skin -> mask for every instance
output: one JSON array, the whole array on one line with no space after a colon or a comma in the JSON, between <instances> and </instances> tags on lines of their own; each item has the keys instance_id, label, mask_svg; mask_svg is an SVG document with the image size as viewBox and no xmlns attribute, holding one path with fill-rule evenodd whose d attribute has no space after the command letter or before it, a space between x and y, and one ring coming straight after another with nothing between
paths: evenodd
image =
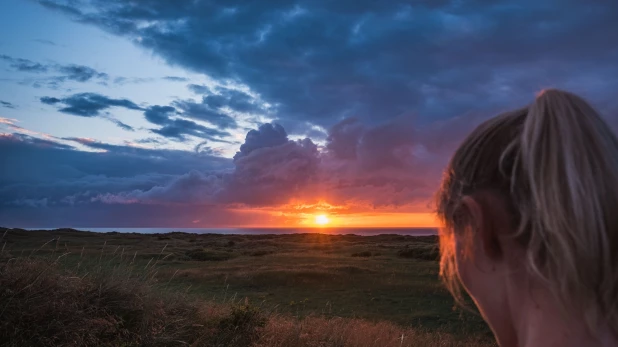
<instances>
[{"instance_id":1,"label":"skin","mask_svg":"<svg viewBox=\"0 0 618 347\"><path fill-rule=\"evenodd\" d=\"M494 333L499 345L503 347L546 347L557 346L566 347L585 346L589 347L604 346L618 346L618 340L606 329L600 329L599 333L593 336L585 327L583 318L579 315L564 312L548 289L529 275L523 266L525 262L525 249L507 236L514 232L509 225L510 217L503 199L494 192L483 192L464 197L462 203L473 231L468 238L462 233L456 233L455 244L457 269L460 279Z\"/></svg>"}]
</instances>

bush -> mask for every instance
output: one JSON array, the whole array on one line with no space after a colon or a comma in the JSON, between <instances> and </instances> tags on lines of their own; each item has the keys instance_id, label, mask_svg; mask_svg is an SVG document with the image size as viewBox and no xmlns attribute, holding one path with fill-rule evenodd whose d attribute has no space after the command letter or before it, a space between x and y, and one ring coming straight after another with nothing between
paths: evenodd
<instances>
[{"instance_id":1,"label":"bush","mask_svg":"<svg viewBox=\"0 0 618 347\"><path fill-rule=\"evenodd\" d=\"M216 333L210 339L210 343L216 346L251 346L260 336L260 329L266 325L267 319L261 313L258 308L249 304L248 300L241 304L237 303L232 305L228 315L221 317L216 324Z\"/></svg>"}]
</instances>

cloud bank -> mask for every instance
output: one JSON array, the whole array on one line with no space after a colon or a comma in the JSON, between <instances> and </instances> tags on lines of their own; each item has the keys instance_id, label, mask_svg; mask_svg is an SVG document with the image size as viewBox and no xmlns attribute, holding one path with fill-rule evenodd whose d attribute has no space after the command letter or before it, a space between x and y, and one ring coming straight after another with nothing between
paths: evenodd
<instances>
[{"instance_id":1,"label":"cloud bank","mask_svg":"<svg viewBox=\"0 0 618 347\"><path fill-rule=\"evenodd\" d=\"M541 88L556 87L582 94L615 124L618 111L618 65L617 1L454 1L299 1L292 3L265 1L179 1L67 0L39 0L40 4L71 19L122 37L176 67L200 74L212 84L167 75L164 80L185 86L191 94L145 105L130 96L115 99L98 92L66 91L66 95L41 94L39 102L69 117L111 117L113 110L124 109L146 119L151 136L131 145L115 145L85 139L78 134L63 139L4 134L0 139L0 159L5 169L0 175L1 219L17 223L70 223L183 225L195 219L212 226L231 221L249 223L254 218L240 215L242 209L310 210L320 205L342 214L363 211L426 211L444 165L459 140L481 120L505 110L524 106ZM110 77L87 66L50 64L4 55L0 58L10 69L28 74L56 74L68 81L104 83ZM247 133L233 158L221 158L211 144L218 142L236 146L238 133ZM194 151L154 150L134 146L169 142L192 143ZM115 77L114 84L147 83L151 79ZM0 103L6 112L15 112L8 101ZM111 118L121 128L131 130L130 126ZM77 150L85 146L93 152Z\"/></svg>"},{"instance_id":2,"label":"cloud bank","mask_svg":"<svg viewBox=\"0 0 618 347\"><path fill-rule=\"evenodd\" d=\"M419 116L419 122L452 117L470 112L495 112L523 104L537 91L546 87L560 87L584 94L602 108L614 111L618 108L612 93L618 86L618 48L615 43L618 26L614 15L618 10L618 3L614 1L585 2L570 0L533 1L525 0L516 4L510 1L422 1L413 3L402 1L298 1L293 3L236 1L189 2L180 6L174 1L139 2L86 0L39 1L48 8L64 13L75 20L99 27L114 34L125 37L173 64L221 80L230 80L247 86L269 104L275 105L279 116L291 122L307 122L327 128L344 118L355 117L369 124L412 114Z\"/></svg>"},{"instance_id":3,"label":"cloud bank","mask_svg":"<svg viewBox=\"0 0 618 347\"><path fill-rule=\"evenodd\" d=\"M8 222L41 225L53 222L61 210L68 224L78 223L82 210L118 211L119 204L136 214L124 220L116 215L91 219L89 226L136 224L140 216L142 223L150 223L149 215L154 209L170 217L170 222L186 226L189 220L199 219L202 210L229 212L235 208L289 208L290 204L314 205L323 203L339 207L341 213L385 207L393 209L414 206L423 208L439 176L448 146L443 142L438 146L419 134L412 123L403 121L388 122L377 126L362 126L357 119L347 119L330 128L327 145L321 148L310 139L290 140L283 126L268 123L250 131L233 159L221 158L202 144L193 151L158 150L107 144L84 138L42 139L18 134L6 134L0 137L0 155L3 167L11 168L0 173L1 219ZM149 114L155 122L166 122L166 117L156 120L156 116L171 110L156 109ZM68 142L88 147L97 152L79 151ZM437 135L444 130L436 127L427 130ZM37 217L27 220L20 220L27 212ZM450 130L459 124L448 124Z\"/></svg>"}]
</instances>

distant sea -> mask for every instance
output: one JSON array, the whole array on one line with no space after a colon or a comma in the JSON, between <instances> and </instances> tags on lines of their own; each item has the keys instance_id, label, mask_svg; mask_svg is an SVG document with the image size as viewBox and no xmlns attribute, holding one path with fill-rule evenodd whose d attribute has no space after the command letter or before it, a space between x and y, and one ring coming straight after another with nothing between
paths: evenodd
<instances>
[{"instance_id":1,"label":"distant sea","mask_svg":"<svg viewBox=\"0 0 618 347\"><path fill-rule=\"evenodd\" d=\"M437 229L433 228L74 228L80 230L96 232L112 232L153 234L160 233L179 232L201 234L235 234L254 235L277 234L314 233L334 234L338 235L351 234L366 236L370 236L384 234L391 234L417 236L437 235ZM28 228L30 230L46 228Z\"/></svg>"}]
</instances>

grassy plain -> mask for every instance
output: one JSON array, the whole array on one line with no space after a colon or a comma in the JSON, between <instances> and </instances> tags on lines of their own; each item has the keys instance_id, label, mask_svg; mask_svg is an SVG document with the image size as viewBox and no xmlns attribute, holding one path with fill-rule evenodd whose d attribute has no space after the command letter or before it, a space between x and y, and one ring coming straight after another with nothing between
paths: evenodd
<instances>
[{"instance_id":1,"label":"grassy plain","mask_svg":"<svg viewBox=\"0 0 618 347\"><path fill-rule=\"evenodd\" d=\"M15 267L41 267L41 260L51 268L44 271L58 281L67 278L79 278L96 287L122 279L124 289L127 282L147 285L148 297L159 295L163 298L182 296L182 301L191 307L201 306L220 309L208 311L210 316L232 317L232 331L237 340L205 338L216 333L189 332L175 340L149 340L143 332L126 345L182 345L178 340L198 346L481 346L493 346L489 331L478 315L456 307L453 300L438 280L437 247L435 237L421 237L394 235L365 236L316 234L262 235L233 235L173 233L161 234L94 233L64 229L48 231L30 231L10 229L2 237L1 278L6 286L40 280L18 272ZM238 316L252 319L254 314L264 319L249 330L239 328ZM11 307L18 313L25 309L15 305L15 294L2 294L0 298L0 306ZM197 326L211 326L212 319L202 316L189 319L203 322ZM119 324L129 330L125 316L120 314ZM220 321L216 329L222 330ZM20 318L14 322L25 322Z\"/></svg>"}]
</instances>

